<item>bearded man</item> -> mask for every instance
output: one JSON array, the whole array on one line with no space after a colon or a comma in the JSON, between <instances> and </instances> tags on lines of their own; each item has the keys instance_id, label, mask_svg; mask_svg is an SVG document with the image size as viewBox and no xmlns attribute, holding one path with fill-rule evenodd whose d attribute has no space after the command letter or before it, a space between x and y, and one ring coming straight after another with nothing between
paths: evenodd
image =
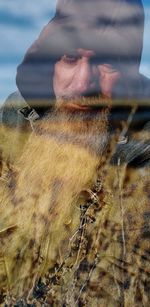
<instances>
[{"instance_id":1,"label":"bearded man","mask_svg":"<svg viewBox=\"0 0 150 307\"><path fill-rule=\"evenodd\" d=\"M149 99L149 79L139 73L139 69L143 44L144 13L142 4L140 0L128 1L106 1L94 0L94 2L88 1L66 1L60 0L57 4L56 13L54 17L43 30L39 37L27 52L22 63L18 68L16 81L18 86L19 92L11 95L4 105L2 119L3 122L14 126L21 125L24 120L23 115L16 111L28 105L25 114L27 118L32 108L34 108L39 116L43 114L44 110L50 108L55 99L94 96L99 95L118 99L123 98L126 100L132 99L140 103L141 100L145 101Z\"/></svg>"},{"instance_id":2,"label":"bearded man","mask_svg":"<svg viewBox=\"0 0 150 307\"><path fill-rule=\"evenodd\" d=\"M69 1L59 0L55 17L43 30L38 40L32 45L18 69L17 82L20 93L8 99L3 109L3 122L16 128L18 120L21 131L26 122L30 122L33 131L17 164L12 167L7 161L7 186L4 181L3 204L1 208L1 261L0 282L2 293L9 291L9 302L13 303L13 297L23 299L27 305L27 299L37 299L37 289L32 289L49 268L49 273L42 281L46 290L39 298L40 304L59 306L65 305L94 306L137 306L137 304L148 306L149 298L149 256L150 244L148 236L149 230L149 188L148 171L150 150L149 143L149 125L145 126L141 133L133 130L139 123L144 125L145 117L139 120L135 113L136 107L131 108L127 122L123 124L117 121L117 131L110 141L108 137L108 118L110 102L135 100L139 103L149 97L149 80L139 74L139 69L142 47L143 21L144 16L141 1L81 1ZM133 139L128 137L129 129Z\"/></svg>"}]
</instances>

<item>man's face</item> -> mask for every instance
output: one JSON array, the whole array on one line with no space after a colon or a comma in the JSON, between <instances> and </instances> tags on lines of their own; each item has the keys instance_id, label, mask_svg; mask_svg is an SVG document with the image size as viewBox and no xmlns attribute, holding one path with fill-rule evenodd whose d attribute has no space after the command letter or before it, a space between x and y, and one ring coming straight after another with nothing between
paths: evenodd
<instances>
[{"instance_id":1,"label":"man's face","mask_svg":"<svg viewBox=\"0 0 150 307\"><path fill-rule=\"evenodd\" d=\"M65 99L90 96L94 96L100 94L105 97L111 98L113 88L117 82L120 78L120 72L115 69L112 65L105 63L99 63L96 59L95 51L83 49L78 49L75 54L67 55L62 56L60 60L55 63L54 71L53 84L54 92L57 99Z\"/></svg>"}]
</instances>

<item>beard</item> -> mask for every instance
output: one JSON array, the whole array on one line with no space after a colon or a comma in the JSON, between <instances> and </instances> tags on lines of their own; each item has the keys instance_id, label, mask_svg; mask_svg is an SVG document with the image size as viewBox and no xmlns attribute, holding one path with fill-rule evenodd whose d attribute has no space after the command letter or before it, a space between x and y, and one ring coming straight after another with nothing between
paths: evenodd
<instances>
[{"instance_id":1,"label":"beard","mask_svg":"<svg viewBox=\"0 0 150 307\"><path fill-rule=\"evenodd\" d=\"M98 170L101 165L103 156L106 150L108 141L108 108L102 109L77 110L72 108L67 108L65 103L57 106L41 119L37 121L34 127L34 131L31 135L20 160L15 168L11 171L10 182L6 195L7 206L1 210L2 229L5 229L3 243L1 249L7 263L9 272L9 289L13 296L18 297L27 296L33 287L35 283L48 269L61 262L60 258L65 256L69 240L76 230L80 221L80 213L79 206L82 192L93 187L98 175ZM3 276L0 281L4 287L7 287L7 278ZM9 236L5 236L9 228Z\"/></svg>"}]
</instances>

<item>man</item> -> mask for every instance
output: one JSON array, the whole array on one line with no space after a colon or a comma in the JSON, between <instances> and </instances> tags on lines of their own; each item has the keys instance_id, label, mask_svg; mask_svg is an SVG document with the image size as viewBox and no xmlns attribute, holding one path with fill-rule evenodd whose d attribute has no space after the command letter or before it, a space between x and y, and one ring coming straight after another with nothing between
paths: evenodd
<instances>
[{"instance_id":1,"label":"man","mask_svg":"<svg viewBox=\"0 0 150 307\"><path fill-rule=\"evenodd\" d=\"M17 126L17 119L23 121L23 117L17 113L17 109L23 107L28 103L29 107L34 108L39 115L43 114L44 109L50 108L53 99L68 98L73 98L81 96L94 96L98 94L105 97L132 99L142 100L149 99L149 80L145 77L139 74L139 68L143 43L143 35L144 13L142 4L140 0L130 1L104 1L95 0L94 2L88 1L65 1L59 0L57 6L55 16L42 31L39 37L27 52L22 63L18 68L17 77L17 83L20 94L11 95L4 105L2 119L4 123L11 123Z\"/></svg>"},{"instance_id":2,"label":"man","mask_svg":"<svg viewBox=\"0 0 150 307\"><path fill-rule=\"evenodd\" d=\"M17 117L23 116L29 120L34 131L14 173L10 167L9 180L11 202L7 202L7 216L2 208L2 248L3 258L9 269L5 277L3 272L1 281L4 286L8 277L13 293L21 295L29 290L44 270L50 265L50 274L47 278L47 296L39 303L48 305L113 306L137 306L137 304L148 306L149 296L149 238L149 194L148 170L144 166L149 164L149 139L147 126L141 135L136 133L134 140L128 140L126 136L134 114L134 108L127 122L112 139L108 156L105 150L108 140L106 110L100 111L103 102L112 98L141 100L148 97L148 80L139 74L139 68L142 46L143 20L143 9L140 1L79 1L59 1L55 17L42 32L39 38L27 53L23 62L18 69L17 80L18 87L28 106L22 109L18 116L15 107L12 118L15 126ZM113 146L116 140L121 142L112 158ZM56 108L50 109L50 101L56 97ZM6 112L6 107L2 114L4 120ZM10 123L9 111L6 122ZM125 138L117 140L120 135ZM82 200L80 208L78 199ZM99 177L95 184L95 176ZM22 275L18 274L19 267ZM19 110L21 101L19 97ZM15 226L13 223L15 215Z\"/></svg>"},{"instance_id":3,"label":"man","mask_svg":"<svg viewBox=\"0 0 150 307\"><path fill-rule=\"evenodd\" d=\"M64 1L60 0L57 4L56 13L54 17L43 30L39 37L27 52L22 63L18 68L17 77L16 79L19 91L9 96L2 109L2 123L16 128L17 136L14 140L14 146L12 149L12 157L16 148L22 148L25 138L22 139L21 135L26 126L30 129L29 121L35 120L43 115L45 111L50 109L56 100L81 97L94 97L100 95L101 98L113 98L114 102L119 100L119 105L130 104L129 100L136 100L137 104L144 104L144 101L148 102L150 94L149 87L149 80L145 77L139 74L139 68L143 43L143 36L144 14L142 2L138 0L132 1L101 1L97 0L93 1ZM120 126L120 120L126 120L131 110L130 107L123 108L124 112L116 107L112 113L112 126L116 124ZM142 127L149 117L149 113L148 109L143 107L138 109L134 117L133 123Z\"/></svg>"}]
</instances>

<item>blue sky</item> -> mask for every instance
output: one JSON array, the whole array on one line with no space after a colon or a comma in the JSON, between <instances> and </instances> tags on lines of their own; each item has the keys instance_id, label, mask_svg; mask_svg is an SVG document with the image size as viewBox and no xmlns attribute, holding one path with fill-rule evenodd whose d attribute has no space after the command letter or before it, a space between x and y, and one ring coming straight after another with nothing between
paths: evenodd
<instances>
[{"instance_id":1,"label":"blue sky","mask_svg":"<svg viewBox=\"0 0 150 307\"><path fill-rule=\"evenodd\" d=\"M16 90L15 79L16 73L16 69L17 65L21 62L25 52L39 34L40 31L43 27L50 19L54 15L56 3L56 0L11 0L0 0L0 35L1 39L0 50L0 103L2 103L9 94ZM144 7L145 11L145 21L144 44L141 66L140 71L150 78L150 42L149 38L150 24L150 0L143 0Z\"/></svg>"}]
</instances>

